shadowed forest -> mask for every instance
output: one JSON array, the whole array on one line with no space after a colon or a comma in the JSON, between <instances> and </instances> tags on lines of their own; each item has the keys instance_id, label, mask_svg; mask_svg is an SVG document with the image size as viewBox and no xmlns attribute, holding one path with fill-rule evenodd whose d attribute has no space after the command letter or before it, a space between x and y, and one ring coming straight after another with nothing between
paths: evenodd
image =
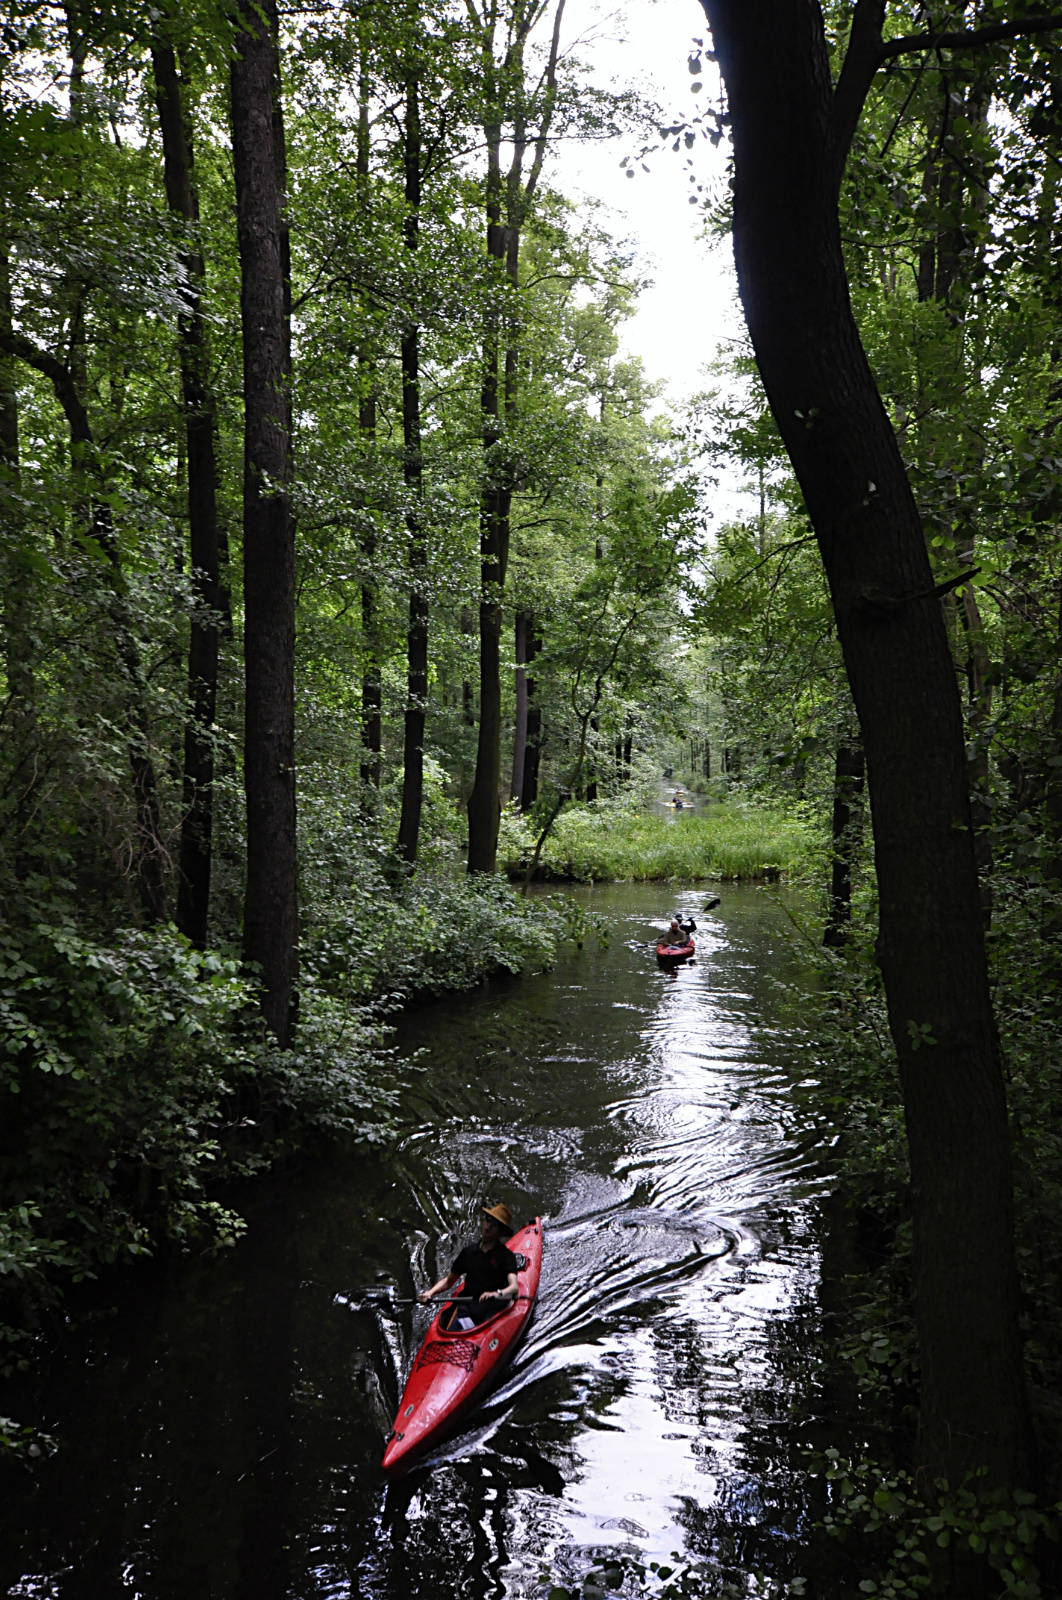
<instances>
[{"instance_id":1,"label":"shadowed forest","mask_svg":"<svg viewBox=\"0 0 1062 1600\"><path fill-rule=\"evenodd\" d=\"M800 1103L830 1148L831 1291L812 1346L819 1406L835 1419L805 1457L806 1513L785 1550L737 1569L733 1548L651 1566L628 1541L542 1580L541 1594L1050 1597L1062 1581L1062 17L1046 3L937 6L894 0L693 0L672 107L600 76L580 0L335 0L279 10L274 0L188 0L168 5L5 2L0 8L0 1375L0 1473L24 1489L65 1446L35 1411L31 1384L78 1308L180 1258L229 1252L245 1234L248 1182L351 1146L384 1151L399 1137L409 1070L391 1044L399 1012L551 965L614 931L579 884L659 881L661 901L745 880L777 900L806 979L786 999L799 1024ZM708 276L732 248L746 339L706 353L701 392L667 403L622 343L646 276L616 217L560 186L557 152L578 141L607 141L637 186L667 163L688 165Z\"/></svg>"}]
</instances>

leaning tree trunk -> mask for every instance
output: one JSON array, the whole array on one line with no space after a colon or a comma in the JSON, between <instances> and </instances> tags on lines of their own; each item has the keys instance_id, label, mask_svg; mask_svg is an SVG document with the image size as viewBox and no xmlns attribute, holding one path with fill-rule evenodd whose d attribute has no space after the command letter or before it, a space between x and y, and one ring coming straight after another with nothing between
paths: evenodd
<instances>
[{"instance_id":1,"label":"leaning tree trunk","mask_svg":"<svg viewBox=\"0 0 1062 1600\"><path fill-rule=\"evenodd\" d=\"M916 1306L921 1372L920 1460L930 1481L938 1473L957 1485L971 1469L987 1465L992 1482L1027 1484L1032 1474L1031 1437L1021 1358L1006 1104L986 967L958 690L921 525L897 443L862 347L850 304L838 220L835 174L844 154L835 147L829 65L819 0L703 0L728 94L735 153L734 242L740 294L766 394L804 495L829 581L848 678L863 731L880 901L879 957L903 1085L911 1168Z\"/></svg>"},{"instance_id":2,"label":"leaning tree trunk","mask_svg":"<svg viewBox=\"0 0 1062 1600\"><path fill-rule=\"evenodd\" d=\"M204 275L203 256L191 233L198 223L198 205L193 180L193 147L184 111L174 48L158 40L152 45L152 60L163 146L165 187L170 210L187 225L190 240L182 258L188 282L184 309L178 318L181 373L186 436L190 549L195 609L191 619L188 665L188 701L191 713L185 729L183 798L184 808L176 921L182 932L201 950L206 944L211 879L214 766L214 740L221 617L227 608L220 569L215 442L215 405L209 382L206 334L200 296Z\"/></svg>"},{"instance_id":3,"label":"leaning tree trunk","mask_svg":"<svg viewBox=\"0 0 1062 1600\"><path fill-rule=\"evenodd\" d=\"M244 469L244 638L246 685L244 770L247 813L247 864L243 949L246 962L261 971L265 1021L282 1044L289 1040L297 967L296 810L294 752L294 532L290 501L290 340L283 186L284 164L279 107L276 95L277 24L274 0L241 0L231 73L233 151L240 264L245 424Z\"/></svg>"},{"instance_id":4,"label":"leaning tree trunk","mask_svg":"<svg viewBox=\"0 0 1062 1600\"><path fill-rule=\"evenodd\" d=\"M408 498L407 527L409 542L410 595L407 635L407 704L404 722L403 781L398 850L408 867L416 863L423 801L423 771L428 681L428 603L424 588L426 572L426 550L421 503L422 455L419 367L419 325L412 319L404 332L401 348L403 410L404 478ZM404 231L411 281L419 238L419 213L421 198L421 144L418 82L412 80L407 87L406 121L404 147L406 217Z\"/></svg>"}]
</instances>

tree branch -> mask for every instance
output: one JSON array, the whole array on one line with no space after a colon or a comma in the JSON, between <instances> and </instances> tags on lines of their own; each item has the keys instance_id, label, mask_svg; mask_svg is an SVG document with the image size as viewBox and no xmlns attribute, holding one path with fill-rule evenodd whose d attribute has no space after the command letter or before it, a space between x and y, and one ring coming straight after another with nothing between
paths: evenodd
<instances>
[{"instance_id":1,"label":"tree branch","mask_svg":"<svg viewBox=\"0 0 1062 1600\"><path fill-rule=\"evenodd\" d=\"M54 356L38 347L25 337L14 333L0 332L0 349L25 362L50 380L56 397L64 412L70 429L72 444L93 449L94 442L86 410L76 390L73 378L68 368Z\"/></svg>"},{"instance_id":2,"label":"tree branch","mask_svg":"<svg viewBox=\"0 0 1062 1600\"><path fill-rule=\"evenodd\" d=\"M885 0L856 0L848 46L833 97L832 122L835 181L839 186L850 146L872 81L880 65L904 55L935 49L966 50L981 48L999 42L1062 29L1062 14L1022 18L977 29L921 33L883 41L881 36L885 13Z\"/></svg>"},{"instance_id":3,"label":"tree branch","mask_svg":"<svg viewBox=\"0 0 1062 1600\"><path fill-rule=\"evenodd\" d=\"M1039 33L1062 29L1062 13L1048 16L1021 18L1009 23L995 24L979 29L932 33L900 37L883 43L880 52L880 62L905 54L933 48L962 49L975 49L994 43Z\"/></svg>"},{"instance_id":4,"label":"tree branch","mask_svg":"<svg viewBox=\"0 0 1062 1600\"><path fill-rule=\"evenodd\" d=\"M833 96L832 116L833 146L836 182L839 186L848 152L873 78L882 60L882 31L885 14L885 0L856 0L847 50Z\"/></svg>"},{"instance_id":5,"label":"tree branch","mask_svg":"<svg viewBox=\"0 0 1062 1600\"><path fill-rule=\"evenodd\" d=\"M542 168L548 136L556 101L556 80L561 26L566 0L558 0L552 35L550 52L546 74L546 92L532 166L525 187L524 201L527 205L534 195Z\"/></svg>"}]
</instances>

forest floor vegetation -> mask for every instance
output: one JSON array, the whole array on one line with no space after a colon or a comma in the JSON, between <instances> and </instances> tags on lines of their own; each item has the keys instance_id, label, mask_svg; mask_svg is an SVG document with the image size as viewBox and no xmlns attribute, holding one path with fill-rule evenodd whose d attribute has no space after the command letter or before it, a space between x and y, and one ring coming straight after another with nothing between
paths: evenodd
<instances>
[{"instance_id":1,"label":"forest floor vegetation","mask_svg":"<svg viewBox=\"0 0 1062 1600\"><path fill-rule=\"evenodd\" d=\"M387 1047L387 1017L408 998L470 987L493 974L547 968L563 938L581 940L594 918L560 897L525 900L499 878L471 878L442 863L407 877L363 852L341 882L319 872L303 942L298 1026L292 1048L280 1050L262 1028L254 984L231 952L197 952L171 927L94 932L77 916L70 895L42 880L11 899L0 945L0 1091L6 1101L0 1147L0 1376L27 1369L69 1286L149 1255L230 1246L245 1227L228 1200L231 1187L322 1136L372 1142L387 1138L401 1068ZM0 1417L0 1454L40 1448L34 1430Z\"/></svg>"}]
</instances>

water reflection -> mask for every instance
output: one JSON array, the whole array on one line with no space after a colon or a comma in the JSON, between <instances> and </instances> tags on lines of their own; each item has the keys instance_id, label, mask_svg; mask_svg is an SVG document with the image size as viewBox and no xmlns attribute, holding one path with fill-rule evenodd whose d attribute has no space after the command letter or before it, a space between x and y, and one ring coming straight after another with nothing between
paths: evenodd
<instances>
[{"instance_id":1,"label":"water reflection","mask_svg":"<svg viewBox=\"0 0 1062 1600\"><path fill-rule=\"evenodd\" d=\"M261 1184L250 1196L251 1235L232 1256L164 1271L66 1343L37 1402L65 1447L0 1509L0 1593L25 1596L286 1597L524 1596L539 1593L542 1569L576 1572L606 1545L664 1558L679 1547L714 1554L727 1568L786 1564L805 1515L797 1452L815 1415L814 1373L793 1348L791 1328L818 1316L820 1150L793 1095L796 1018L784 1015L773 979L794 974L776 908L756 890L731 891L699 928L697 961L665 974L644 947L659 925L660 891L619 885L592 895L615 929L611 948L567 957L554 974L425 1008L402 1025L401 1048L428 1050L405 1102L406 1132L396 1150L335 1160ZM354 1285L389 1282L403 1295L445 1269L485 1194L548 1220L542 1286L531 1333L503 1386L463 1432L402 1483L385 1489L378 1466L382 1440L426 1313L350 1312L335 1297Z\"/></svg>"}]
</instances>

